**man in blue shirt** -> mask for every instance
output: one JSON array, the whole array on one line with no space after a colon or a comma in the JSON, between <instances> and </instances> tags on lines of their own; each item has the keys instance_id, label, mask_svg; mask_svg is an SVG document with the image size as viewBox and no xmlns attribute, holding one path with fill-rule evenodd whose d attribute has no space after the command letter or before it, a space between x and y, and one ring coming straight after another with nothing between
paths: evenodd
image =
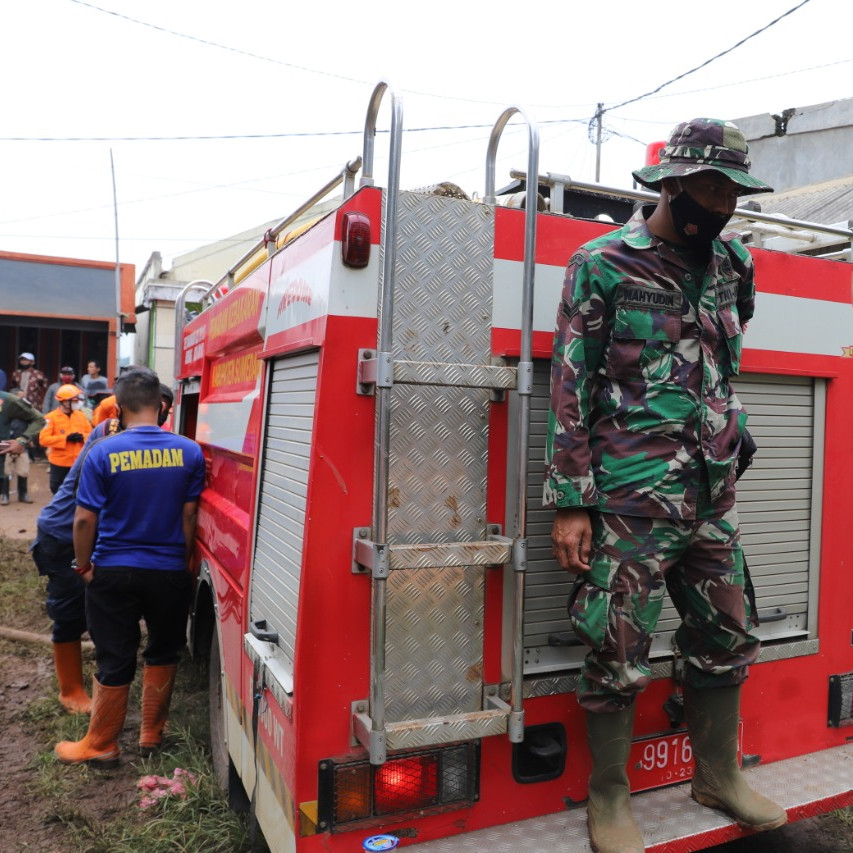
<instances>
[{"instance_id":1,"label":"man in blue shirt","mask_svg":"<svg viewBox=\"0 0 853 853\"><path fill-rule=\"evenodd\" d=\"M124 724L130 685L135 675L137 651L141 637L139 621L145 619L148 637L144 650L141 750L146 755L160 746L179 657L184 645L192 581L188 568L196 522L197 504L204 485L205 465L200 447L191 439L160 430L158 423L161 399L159 378L148 368L135 368L124 373L116 383L117 408L125 430L91 448L81 469L73 529L75 571L86 584L86 614L96 656L92 714L88 731L80 742L59 742L54 753L62 763L114 766L119 758L118 738Z\"/></svg>"},{"instance_id":2,"label":"man in blue shirt","mask_svg":"<svg viewBox=\"0 0 853 853\"><path fill-rule=\"evenodd\" d=\"M94 442L120 431L123 427L118 419L110 419L96 426L90 434L86 444L50 503L42 509L37 521L37 536L30 549L39 572L47 578L46 599L46 610L53 622L52 637L55 668L60 690L59 700L63 707L71 713L91 713L91 701L83 684L81 636L86 629L85 602L85 586L82 580L71 568L74 557L73 544L73 524L76 507L76 496L82 464ZM157 420L161 424L167 420L173 401L171 389L161 383L161 411Z\"/></svg>"}]
</instances>

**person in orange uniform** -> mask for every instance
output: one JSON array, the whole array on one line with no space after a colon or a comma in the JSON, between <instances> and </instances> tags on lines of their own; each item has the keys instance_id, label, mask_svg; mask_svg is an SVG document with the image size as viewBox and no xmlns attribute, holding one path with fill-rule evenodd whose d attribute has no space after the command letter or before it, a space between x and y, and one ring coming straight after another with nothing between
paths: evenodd
<instances>
[{"instance_id":1,"label":"person in orange uniform","mask_svg":"<svg viewBox=\"0 0 853 853\"><path fill-rule=\"evenodd\" d=\"M83 404L80 389L76 386L68 384L60 386L55 395L59 405L46 415L47 424L39 434L40 445L47 448L50 465L49 485L52 495L56 493L83 447L84 442L92 429L92 425L82 409Z\"/></svg>"},{"instance_id":2,"label":"person in orange uniform","mask_svg":"<svg viewBox=\"0 0 853 853\"><path fill-rule=\"evenodd\" d=\"M92 415L92 423L93 427L107 420L118 417L118 412L115 395L113 395L103 398L99 404L94 409Z\"/></svg>"}]
</instances>

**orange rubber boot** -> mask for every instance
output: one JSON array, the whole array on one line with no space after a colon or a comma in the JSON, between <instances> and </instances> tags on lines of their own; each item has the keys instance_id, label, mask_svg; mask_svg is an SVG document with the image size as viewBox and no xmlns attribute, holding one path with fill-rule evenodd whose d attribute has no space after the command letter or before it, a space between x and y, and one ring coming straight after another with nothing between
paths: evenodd
<instances>
[{"instance_id":1,"label":"orange rubber boot","mask_svg":"<svg viewBox=\"0 0 853 853\"><path fill-rule=\"evenodd\" d=\"M124 725L130 684L114 687L101 685L97 680L93 678L93 704L92 713L87 734L78 742L62 741L55 747L54 754L59 761L66 764L90 763L95 766L107 768L117 766L120 754L118 739Z\"/></svg>"},{"instance_id":2,"label":"orange rubber boot","mask_svg":"<svg viewBox=\"0 0 853 853\"><path fill-rule=\"evenodd\" d=\"M86 692L83 682L81 640L59 643L53 643L54 661L57 678L59 685L59 700L63 707L71 713L91 713L92 707L92 701Z\"/></svg>"},{"instance_id":3,"label":"orange rubber boot","mask_svg":"<svg viewBox=\"0 0 853 853\"><path fill-rule=\"evenodd\" d=\"M167 720L171 697L177 670L177 664L170 665L152 666L146 665L143 670L142 715L139 744L140 751L143 756L149 756L160 747L163 733Z\"/></svg>"}]
</instances>

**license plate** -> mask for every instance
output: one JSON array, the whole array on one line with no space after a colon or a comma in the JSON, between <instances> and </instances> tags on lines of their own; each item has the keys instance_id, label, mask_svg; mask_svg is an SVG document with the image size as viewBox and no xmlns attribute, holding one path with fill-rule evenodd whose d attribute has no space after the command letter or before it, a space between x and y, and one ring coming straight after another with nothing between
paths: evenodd
<instances>
[{"instance_id":1,"label":"license plate","mask_svg":"<svg viewBox=\"0 0 853 853\"><path fill-rule=\"evenodd\" d=\"M687 731L683 730L672 734L635 739L632 743L628 764L628 769L632 793L686 781L692 777L694 768L692 747ZM741 721L739 728L738 745L738 758L740 762L742 750L743 725Z\"/></svg>"}]
</instances>

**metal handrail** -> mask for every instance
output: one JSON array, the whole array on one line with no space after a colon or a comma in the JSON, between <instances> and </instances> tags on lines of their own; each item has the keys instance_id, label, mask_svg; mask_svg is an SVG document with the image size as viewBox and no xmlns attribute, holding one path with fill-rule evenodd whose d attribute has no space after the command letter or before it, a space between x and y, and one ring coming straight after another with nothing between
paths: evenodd
<instances>
[{"instance_id":1,"label":"metal handrail","mask_svg":"<svg viewBox=\"0 0 853 853\"><path fill-rule=\"evenodd\" d=\"M186 324L185 309L188 294L194 290L203 291L202 300L206 298L210 290L211 282L204 279L197 279L188 283L183 287L175 301L175 325L174 378L177 382L182 366L181 358L183 350L182 345L182 331Z\"/></svg>"},{"instance_id":2,"label":"metal handrail","mask_svg":"<svg viewBox=\"0 0 853 853\"><path fill-rule=\"evenodd\" d=\"M564 174L549 172L542 175L537 175L536 186L543 185L558 189L578 189L591 194L641 201L658 201L659 193L643 190L619 188L600 184L577 181ZM733 217L761 223L765 223L782 228L799 229L842 237L853 242L853 229L785 217L778 214L766 213L739 207L733 212ZM527 172L519 170L510 170L510 176L514 179L527 181L527 175L532 173L529 167ZM559 213L562 209L552 211Z\"/></svg>"},{"instance_id":3,"label":"metal handrail","mask_svg":"<svg viewBox=\"0 0 853 853\"><path fill-rule=\"evenodd\" d=\"M532 342L536 235L538 208L538 186L536 182L527 181L525 204L525 235L523 269L521 346L517 377L517 392L519 396L517 494L516 510L517 518L517 532L513 548L514 597L513 604L513 653L510 701L511 713L508 729L510 742L522 742L524 734L523 688L524 628L524 606L527 554L527 453L530 429L530 413L533 375ZM495 164L498 145L502 133L512 115L519 114L527 123L529 135L528 150L528 174L538 175L539 135L537 126L520 107L512 106L505 110L494 125L490 136L486 160L485 203L495 204Z\"/></svg>"},{"instance_id":4,"label":"metal handrail","mask_svg":"<svg viewBox=\"0 0 853 853\"><path fill-rule=\"evenodd\" d=\"M393 340L393 309L397 242L396 238L402 140L402 101L391 89L391 121L389 167L384 216L385 251L384 255L377 357L380 367L391 363ZM371 680L370 695L371 741L371 761L379 765L385 761L385 699L387 588L387 577L373 576L372 587ZM376 382L376 459L374 467L373 510L373 539L378 549L387 550L388 521L391 385L383 382ZM362 186L373 186L373 147L378 110L383 96L391 86L383 79L376 86L370 100L365 123Z\"/></svg>"},{"instance_id":5,"label":"metal handrail","mask_svg":"<svg viewBox=\"0 0 853 853\"><path fill-rule=\"evenodd\" d=\"M263 238L258 241L240 257L218 281L210 287L204 298L209 298L217 289L226 284L231 288L234 284L235 276L242 266L261 250L266 248L290 225L336 188L342 184L344 185L343 199L349 198L354 193L354 178L361 167L362 159L360 156L347 162L335 177L329 181L302 204L265 233Z\"/></svg>"}]
</instances>

